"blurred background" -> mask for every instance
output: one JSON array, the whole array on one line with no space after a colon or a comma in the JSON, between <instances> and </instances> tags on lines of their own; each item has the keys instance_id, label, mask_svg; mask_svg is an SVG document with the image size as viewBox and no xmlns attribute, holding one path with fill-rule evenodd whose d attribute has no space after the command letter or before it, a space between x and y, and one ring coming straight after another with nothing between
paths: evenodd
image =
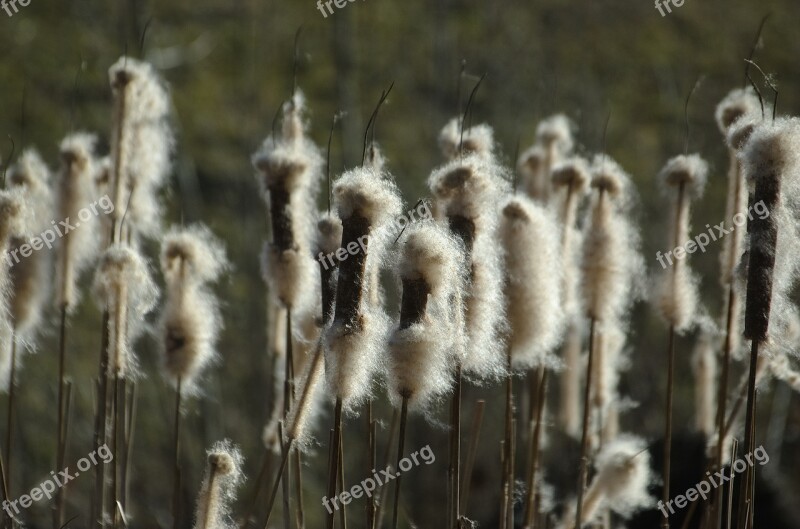
<instances>
[{"instance_id":1,"label":"blurred background","mask_svg":"<svg viewBox=\"0 0 800 529\"><path fill-rule=\"evenodd\" d=\"M221 362L212 368L203 386L204 396L187 403L183 437L185 527L190 527L193 504L205 466L204 451L214 442L228 437L243 449L248 479L239 496L248 498L264 452L260 437L272 403L265 306L266 289L259 272L259 253L267 234L266 209L258 194L249 157L269 133L275 113L292 92L294 35L302 25L295 79L309 100L311 137L324 146L334 113L347 112L335 133L331 155L333 174L360 162L363 129L382 91L394 81L393 91L379 118L376 134L409 207L428 194L424 180L442 160L435 138L458 108L457 84L462 61L466 61L465 90L486 74L473 106L473 121L492 124L506 164L533 141L538 120L560 111L576 124L580 154L602 149L604 124L610 115L605 147L633 176L640 194L637 213L648 268L656 270L655 251L666 250L666 199L659 194L654 176L669 157L684 152L684 100L699 78L700 83L689 105L689 146L708 159L712 168L707 192L696 210L695 227L724 221L727 152L713 117L716 104L730 89L744 86L744 59L750 54L761 18L771 12L753 59L779 83L781 114L798 112L800 3L793 0L691 0L662 18L651 1L613 0L434 0L422 1L356 0L324 18L312 0L137 0L46 2L36 0L10 17L0 10L0 152L5 163L12 148L36 147L56 170L58 141L72 130L96 131L107 151L111 111L107 68L125 53L151 61L171 87L178 144L166 202L169 213L164 225L202 221L225 241L234 269L218 288L226 327L219 345ZM173 393L161 375L154 340L148 336L137 347L145 376L138 383L138 412L133 459L131 517L133 527L170 527L171 450ZM53 460L57 366L57 312L53 310L34 354L25 355L19 376L13 460L14 498L27 491L56 468ZM622 427L652 439L661 434L666 329L647 305L636 306L629 336L631 366L621 382L621 393L639 404L624 415ZM101 315L87 293L69 328L69 370L75 390L67 463L73 464L91 450L93 384L99 351ZM465 429L477 398L488 399L469 515L491 527L499 485L499 445L502 429L502 388L468 388L464 398ZM406 446L413 451L430 443L438 462L414 470L403 495L410 518L424 521L441 519L446 508L443 479L447 457L447 433L443 426L414 417ZM788 475L787 494L798 491L800 402L784 385L771 385L760 397L771 470ZM306 458L305 485L309 527L319 527L328 435L322 433L316 454ZM695 336L679 340L676 425L689 429L693 410L689 355ZM718 319L722 297L718 282L718 244L691 261L702 277L703 300L710 315ZM78 515L75 526L86 526L90 478L72 481L66 518ZM349 419L345 428L350 469L363 469L364 420ZM38 503L25 515L32 528L50 523L45 503ZM382 454L392 413L382 398L376 412L386 427L378 433ZM772 94L755 71L753 76L768 99ZM155 242L146 248L151 258L158 254ZM351 510L360 524L360 505Z\"/></svg>"}]
</instances>

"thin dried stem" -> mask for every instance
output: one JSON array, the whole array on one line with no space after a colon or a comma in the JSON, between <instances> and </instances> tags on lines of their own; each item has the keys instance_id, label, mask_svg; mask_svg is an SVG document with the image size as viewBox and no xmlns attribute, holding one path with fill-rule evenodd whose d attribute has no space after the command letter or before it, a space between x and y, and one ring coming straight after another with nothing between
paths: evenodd
<instances>
[{"instance_id":1,"label":"thin dried stem","mask_svg":"<svg viewBox=\"0 0 800 529\"><path fill-rule=\"evenodd\" d=\"M595 325L595 317L590 318L589 349L587 363L582 430L581 453L579 477L575 521L575 529L580 529L581 525L584 492L586 487L588 470L589 456L589 424L591 391L594 357Z\"/></svg>"},{"instance_id":2,"label":"thin dried stem","mask_svg":"<svg viewBox=\"0 0 800 529\"><path fill-rule=\"evenodd\" d=\"M402 403L400 415L400 426L398 439L397 464L395 472L397 473L395 484L394 504L393 508L392 529L397 529L398 525L399 506L399 502L401 487L401 476L399 472L400 462L403 458L408 410L408 403L409 395L404 393L402 396Z\"/></svg>"},{"instance_id":3,"label":"thin dried stem","mask_svg":"<svg viewBox=\"0 0 800 529\"><path fill-rule=\"evenodd\" d=\"M475 462L477 455L477 450L486 401L484 400L477 400L473 412L473 420L467 447L465 466L464 468L461 495L461 505L469 505L469 498L473 471Z\"/></svg>"}]
</instances>

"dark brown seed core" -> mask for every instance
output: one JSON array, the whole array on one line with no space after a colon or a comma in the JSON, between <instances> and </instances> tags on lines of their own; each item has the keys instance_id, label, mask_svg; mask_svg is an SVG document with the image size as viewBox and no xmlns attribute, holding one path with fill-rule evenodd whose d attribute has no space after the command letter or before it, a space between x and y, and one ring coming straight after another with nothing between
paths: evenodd
<instances>
[{"instance_id":1,"label":"dark brown seed core","mask_svg":"<svg viewBox=\"0 0 800 529\"><path fill-rule=\"evenodd\" d=\"M364 290L365 268L367 251L357 251L353 254L348 253L347 257L340 262L338 282L336 293L335 313L334 320L354 332L360 330L361 323L358 311ZM357 214L342 220L343 231L342 238L342 245L337 253L354 244L360 248L363 243L364 248L368 248L368 238L371 226L368 219Z\"/></svg>"},{"instance_id":2,"label":"dark brown seed core","mask_svg":"<svg viewBox=\"0 0 800 529\"><path fill-rule=\"evenodd\" d=\"M400 329L404 329L409 327L413 324L421 321L425 314L430 288L426 281L420 277L416 279L403 279L402 284L402 296L400 314Z\"/></svg>"}]
</instances>

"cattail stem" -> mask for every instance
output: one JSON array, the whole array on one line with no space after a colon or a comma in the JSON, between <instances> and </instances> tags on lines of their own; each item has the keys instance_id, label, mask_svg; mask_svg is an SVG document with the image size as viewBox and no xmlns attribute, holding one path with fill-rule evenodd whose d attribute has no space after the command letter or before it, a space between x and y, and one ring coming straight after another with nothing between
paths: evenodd
<instances>
[{"instance_id":1,"label":"cattail stem","mask_svg":"<svg viewBox=\"0 0 800 529\"><path fill-rule=\"evenodd\" d=\"M670 325L669 330L668 343L667 392L665 415L665 433L664 444L663 481L662 500L666 506L670 496L671 449L672 439L672 420L674 389L674 359L675 355L674 344L675 332L674 325ZM669 518L665 516L660 527L667 529L669 528Z\"/></svg>"},{"instance_id":2,"label":"cattail stem","mask_svg":"<svg viewBox=\"0 0 800 529\"><path fill-rule=\"evenodd\" d=\"M13 494L12 475L12 461L11 457L12 451L14 416L16 389L15 391L16 363L16 339L15 334L12 329L11 342L11 362L9 378L9 390L7 402L6 446L5 455L7 478L7 490L8 494ZM10 499L10 496L5 497Z\"/></svg>"},{"instance_id":3,"label":"cattail stem","mask_svg":"<svg viewBox=\"0 0 800 529\"><path fill-rule=\"evenodd\" d=\"M367 424L367 439L368 453L366 475L370 476L376 465L375 423L373 416L373 402L370 397L367 404L366 422ZM366 529L373 529L375 517L375 504L373 498L371 497L367 499L366 518Z\"/></svg>"},{"instance_id":4,"label":"cattail stem","mask_svg":"<svg viewBox=\"0 0 800 529\"><path fill-rule=\"evenodd\" d=\"M134 438L137 410L137 387L135 383L131 383L131 389L127 398L129 402L127 409L126 429L122 481L122 495L121 497L123 510L126 510L129 503L130 483L130 476L128 470L130 466L132 458L132 447Z\"/></svg>"},{"instance_id":5,"label":"cattail stem","mask_svg":"<svg viewBox=\"0 0 800 529\"><path fill-rule=\"evenodd\" d=\"M537 476L539 464L543 414L547 389L548 372L542 364L538 370L537 378L538 382L538 392L536 400L536 406L535 425L533 434L530 440L530 454L529 467L527 479L527 493L525 509L525 515L523 527L533 529L536 527L537 514L534 500L536 496L537 488Z\"/></svg>"},{"instance_id":6,"label":"cattail stem","mask_svg":"<svg viewBox=\"0 0 800 529\"><path fill-rule=\"evenodd\" d=\"M108 401L108 331L109 315L108 310L103 310L101 342L96 402L94 444L95 452L101 445L101 439L104 443L107 439L106 424ZM99 527L103 527L107 516L105 477L105 465L95 465L95 489L90 521Z\"/></svg>"},{"instance_id":7,"label":"cattail stem","mask_svg":"<svg viewBox=\"0 0 800 529\"><path fill-rule=\"evenodd\" d=\"M302 454L299 450L295 450L295 493L297 498L296 517L298 529L305 529L305 518L303 496L303 485L301 469L302 467Z\"/></svg>"},{"instance_id":8,"label":"cattail stem","mask_svg":"<svg viewBox=\"0 0 800 529\"><path fill-rule=\"evenodd\" d=\"M286 306L286 351L285 368L284 391L284 419L285 421L291 407L294 396L294 376L293 345L291 325L291 308Z\"/></svg>"},{"instance_id":9,"label":"cattail stem","mask_svg":"<svg viewBox=\"0 0 800 529\"><path fill-rule=\"evenodd\" d=\"M175 397L174 422L173 471L173 492L172 496L173 502L172 510L173 520L173 529L179 529L180 507L180 488L181 484L180 449L180 437L181 415L180 411L182 396L182 377L178 376Z\"/></svg>"},{"instance_id":10,"label":"cattail stem","mask_svg":"<svg viewBox=\"0 0 800 529\"><path fill-rule=\"evenodd\" d=\"M290 504L291 500L290 491L290 468L284 463L283 469L279 477L281 482L282 490L283 525L285 529L291 529L291 513ZM284 436L283 423L279 423L279 435L282 457L287 460L291 457L291 452L287 446L288 443L284 442Z\"/></svg>"},{"instance_id":11,"label":"cattail stem","mask_svg":"<svg viewBox=\"0 0 800 529\"><path fill-rule=\"evenodd\" d=\"M66 439L65 440L64 421L65 406L64 401L64 391L66 367L66 333L67 303L62 303L60 309L59 351L58 402L57 434L56 457L56 468L60 469L64 467L64 459ZM54 519L54 529L57 529L63 525L65 497L66 493L66 487L60 487L58 493L56 503L56 515Z\"/></svg>"},{"instance_id":12,"label":"cattail stem","mask_svg":"<svg viewBox=\"0 0 800 529\"><path fill-rule=\"evenodd\" d=\"M595 324L595 318L591 316L590 321L589 345L586 374L586 383L584 397L584 402L581 445L581 455L575 521L575 529L580 529L580 520L582 519L583 499L587 481L589 453L589 430L590 406L591 390L594 358Z\"/></svg>"},{"instance_id":13,"label":"cattail stem","mask_svg":"<svg viewBox=\"0 0 800 529\"><path fill-rule=\"evenodd\" d=\"M344 457L343 434L342 430L340 428L339 435L339 451L337 463L338 471L338 490L340 493L344 491L344 485L345 481L344 472ZM347 520L346 507L344 503L339 511L340 525L341 529L347 529Z\"/></svg>"},{"instance_id":14,"label":"cattail stem","mask_svg":"<svg viewBox=\"0 0 800 529\"><path fill-rule=\"evenodd\" d=\"M401 488L400 462L403 458L408 411L408 403L409 395L403 392L400 416L400 423L398 440L397 463L395 471L396 475L392 525L392 529L397 529L398 525L399 505L400 492Z\"/></svg>"},{"instance_id":15,"label":"cattail stem","mask_svg":"<svg viewBox=\"0 0 800 529\"><path fill-rule=\"evenodd\" d=\"M760 341L754 338L751 345L750 366L748 378L747 407L744 432L746 437L745 454L751 454L755 446L755 439L756 383ZM755 476L751 466L748 466L745 476L745 480L739 491L739 505L738 528L743 529L748 529L752 527L754 491L754 480Z\"/></svg>"},{"instance_id":16,"label":"cattail stem","mask_svg":"<svg viewBox=\"0 0 800 529\"><path fill-rule=\"evenodd\" d=\"M263 460L258 476L255 481L255 487L251 499L247 504L249 505L239 524L239 529L244 529L250 522L253 513L255 509L259 494L261 490L263 482L270 473L269 471L273 460L272 451L266 447Z\"/></svg>"},{"instance_id":17,"label":"cattail stem","mask_svg":"<svg viewBox=\"0 0 800 529\"><path fill-rule=\"evenodd\" d=\"M461 514L460 503L460 454L461 450L460 433L461 408L462 392L462 367L459 361L456 366L455 375L455 391L452 399L451 422L451 439L450 462L452 524L457 529L461 526L460 519Z\"/></svg>"},{"instance_id":18,"label":"cattail stem","mask_svg":"<svg viewBox=\"0 0 800 529\"><path fill-rule=\"evenodd\" d=\"M718 395L718 409L717 418L718 432L716 456L716 468L720 471L723 467L723 453L727 429L725 424L731 350L731 332L735 315L733 310L733 306L735 293L732 281L728 286L728 298L726 322L726 329L723 347L723 364L721 370ZM712 511L713 522L718 528L721 521L723 494L723 488L719 486Z\"/></svg>"},{"instance_id":19,"label":"cattail stem","mask_svg":"<svg viewBox=\"0 0 800 529\"><path fill-rule=\"evenodd\" d=\"M279 423L279 434L281 438L282 455L275 481L271 489L270 495L267 502L267 508L266 519L264 525L264 529L268 529L271 516L278 490L282 480L288 461L290 452L293 447L294 441L290 439L284 444L282 440L283 434L283 430L282 423Z\"/></svg>"},{"instance_id":20,"label":"cattail stem","mask_svg":"<svg viewBox=\"0 0 800 529\"><path fill-rule=\"evenodd\" d=\"M473 419L468 444L461 491L461 505L469 505L469 497L474 466L477 455L477 450L486 400L477 400L473 412Z\"/></svg>"},{"instance_id":21,"label":"cattail stem","mask_svg":"<svg viewBox=\"0 0 800 529\"><path fill-rule=\"evenodd\" d=\"M383 467L388 469L390 464L391 450L399 417L399 413L396 407L393 411L392 418L387 438L388 440L384 451L382 460L384 463ZM384 507L386 503L389 487L383 487L381 491L376 513L376 519L375 528L381 528L385 511Z\"/></svg>"},{"instance_id":22,"label":"cattail stem","mask_svg":"<svg viewBox=\"0 0 800 529\"><path fill-rule=\"evenodd\" d=\"M509 512L513 507L512 494L513 496L513 477L514 473L512 453L512 442L513 438L512 425L512 421L514 412L513 407L513 381L511 369L511 350L509 345L507 352L507 367L508 371L506 379L506 403L505 426L505 441L503 449L503 485L501 506L500 513L501 518L500 527L502 528L507 527Z\"/></svg>"},{"instance_id":23,"label":"cattail stem","mask_svg":"<svg viewBox=\"0 0 800 529\"><path fill-rule=\"evenodd\" d=\"M333 499L336 495L337 482L339 451L339 445L341 438L342 408L342 398L337 396L334 412L334 431L332 439L329 461L329 467L327 497ZM334 523L334 514L332 510L327 516L327 529L333 529Z\"/></svg>"}]
</instances>

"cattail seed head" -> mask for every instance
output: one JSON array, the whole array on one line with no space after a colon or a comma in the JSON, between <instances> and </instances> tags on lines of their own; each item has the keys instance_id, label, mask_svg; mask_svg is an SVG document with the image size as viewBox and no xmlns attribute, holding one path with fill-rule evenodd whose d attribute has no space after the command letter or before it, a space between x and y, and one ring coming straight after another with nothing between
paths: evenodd
<instances>
[{"instance_id":1,"label":"cattail seed head","mask_svg":"<svg viewBox=\"0 0 800 529\"><path fill-rule=\"evenodd\" d=\"M453 160L460 154L465 155L474 153L480 156L492 156L494 149L494 134L492 128L484 124L463 128L463 136L462 131L463 122L461 118L453 118L440 132L438 142L445 160Z\"/></svg>"},{"instance_id":2,"label":"cattail seed head","mask_svg":"<svg viewBox=\"0 0 800 529\"><path fill-rule=\"evenodd\" d=\"M572 135L572 126L568 118L562 114L556 114L545 119L540 122L537 127L536 134L537 141L546 149L552 148L557 154L558 158L552 160L553 164L560 158L566 155L572 150L574 143Z\"/></svg>"},{"instance_id":3,"label":"cattail seed head","mask_svg":"<svg viewBox=\"0 0 800 529\"><path fill-rule=\"evenodd\" d=\"M344 407L352 412L370 393L374 374L378 371L391 324L389 319L378 302L380 286L376 279L392 240L390 227L401 212L401 201L399 192L390 175L380 166L367 165L346 172L334 183L333 196L337 214L342 224L341 247L346 249L350 255L339 264L335 306L333 320L324 333L324 348L327 385L332 395L343 400Z\"/></svg>"},{"instance_id":4,"label":"cattail seed head","mask_svg":"<svg viewBox=\"0 0 800 529\"><path fill-rule=\"evenodd\" d=\"M745 315L745 337L763 343L767 338L772 300L784 296L793 283L796 276L797 267L796 263L797 232L787 210L790 198L796 196L800 166L800 120L783 118L772 122L763 122L756 127L742 152L747 177L754 185L753 204L759 204L768 214L755 216L750 220L749 227L748 276Z\"/></svg>"},{"instance_id":5,"label":"cattail seed head","mask_svg":"<svg viewBox=\"0 0 800 529\"><path fill-rule=\"evenodd\" d=\"M236 489L244 479L241 470L243 459L239 450L226 440L215 444L208 452L207 459L208 463L206 473L198 497L194 529L232 529L238 527L231 515L230 507L235 500Z\"/></svg>"},{"instance_id":6,"label":"cattail seed head","mask_svg":"<svg viewBox=\"0 0 800 529\"><path fill-rule=\"evenodd\" d=\"M582 252L582 273L584 306L589 317L601 321L616 318L621 319L628 308L636 291L637 281L641 278L643 266L641 257L638 252L639 242L638 234L630 223L627 210L632 192L629 177L618 165L606 156L597 156L592 168L592 199L589 223L586 228Z\"/></svg>"},{"instance_id":7,"label":"cattail seed head","mask_svg":"<svg viewBox=\"0 0 800 529\"><path fill-rule=\"evenodd\" d=\"M508 199L501 208L502 216L499 232L501 243L505 251L507 312L509 321L512 362L515 368L528 369L542 365L552 368L558 364L557 358L550 353L561 342L564 320L562 301L561 255L559 249L559 229L554 219L541 207L521 195L517 195Z\"/></svg>"},{"instance_id":8,"label":"cattail seed head","mask_svg":"<svg viewBox=\"0 0 800 529\"><path fill-rule=\"evenodd\" d=\"M727 134L731 126L737 123L740 119L760 115L760 103L753 89L749 87L745 89L733 89L718 105L715 112L715 116L719 129L724 135Z\"/></svg>"},{"instance_id":9,"label":"cattail seed head","mask_svg":"<svg viewBox=\"0 0 800 529\"><path fill-rule=\"evenodd\" d=\"M159 323L161 331L164 363L168 376L176 383L180 380L182 389L192 392L196 389L196 376L216 357L215 346L221 327L221 321L217 300L207 287L207 283L216 279L228 266L223 246L205 226L192 226L188 228L172 228L162 242L161 265L167 284L167 298Z\"/></svg>"},{"instance_id":10,"label":"cattail seed head","mask_svg":"<svg viewBox=\"0 0 800 529\"><path fill-rule=\"evenodd\" d=\"M497 378L505 372L505 351L502 336L505 331L505 313L502 293L503 277L501 250L495 244L500 201L509 190L508 179L504 178L505 172L494 159L470 155L453 161L434 171L427 182L437 201L437 210L444 216L451 231L461 240L467 255L467 283L465 299L465 323L467 331L467 344L463 367L466 374L481 378Z\"/></svg>"},{"instance_id":11,"label":"cattail seed head","mask_svg":"<svg viewBox=\"0 0 800 529\"><path fill-rule=\"evenodd\" d=\"M167 87L150 64L128 57L121 57L109 70L109 78L115 100L111 144L112 185L114 208L113 217L121 231L121 222L124 216L128 233L153 237L159 233L161 226L161 207L158 196L170 170L170 158L174 145L174 139L167 120L170 108L170 102Z\"/></svg>"},{"instance_id":12,"label":"cattail seed head","mask_svg":"<svg viewBox=\"0 0 800 529\"><path fill-rule=\"evenodd\" d=\"M398 407L403 397L407 397L412 408L425 409L450 390L453 360L463 355L463 325L461 301L463 296L464 260L462 245L448 230L434 222L421 222L409 227L403 239L396 271L402 286L402 296L399 326L394 331L389 344L389 395L393 404Z\"/></svg>"},{"instance_id":13,"label":"cattail seed head","mask_svg":"<svg viewBox=\"0 0 800 529\"><path fill-rule=\"evenodd\" d=\"M101 257L95 273L93 289L97 304L109 313L109 374L126 378L135 374L136 361L133 351L133 344L144 329L144 316L154 308L158 297L158 290L151 276L145 259L135 250L129 247L114 245L107 249Z\"/></svg>"},{"instance_id":14,"label":"cattail seed head","mask_svg":"<svg viewBox=\"0 0 800 529\"><path fill-rule=\"evenodd\" d=\"M690 198L701 196L707 178L708 168L706 162L697 155L686 156L680 155L669 160L658 176L662 188L670 197L669 237L666 246L670 248L679 247L689 240L690 220ZM685 261L676 259L672 267L662 271L658 281L656 301L662 316L679 334L691 329L695 322L698 302L697 281Z\"/></svg>"}]
</instances>

